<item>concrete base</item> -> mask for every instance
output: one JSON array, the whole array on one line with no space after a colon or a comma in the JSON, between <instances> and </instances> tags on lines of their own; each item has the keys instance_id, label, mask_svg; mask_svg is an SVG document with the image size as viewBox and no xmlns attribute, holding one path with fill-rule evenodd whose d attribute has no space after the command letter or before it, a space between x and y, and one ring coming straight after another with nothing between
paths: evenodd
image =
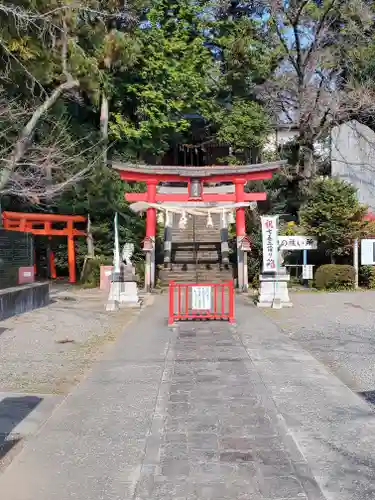
<instances>
[{"instance_id":1,"label":"concrete base","mask_svg":"<svg viewBox=\"0 0 375 500\"><path fill-rule=\"evenodd\" d=\"M137 286L136 282L132 280L132 277L127 276L122 273L113 273L110 289L109 295L106 307L106 311L114 311L119 310L120 307L140 307L140 302L138 294Z\"/></svg>"},{"instance_id":2,"label":"concrete base","mask_svg":"<svg viewBox=\"0 0 375 500\"><path fill-rule=\"evenodd\" d=\"M122 283L119 300L120 304L120 307L140 307L140 302L138 294L137 283L132 281Z\"/></svg>"},{"instance_id":3,"label":"concrete base","mask_svg":"<svg viewBox=\"0 0 375 500\"><path fill-rule=\"evenodd\" d=\"M115 311L119 310L121 287L122 283L116 280L111 282L110 286L110 290L106 307L106 311Z\"/></svg>"},{"instance_id":4,"label":"concrete base","mask_svg":"<svg viewBox=\"0 0 375 500\"><path fill-rule=\"evenodd\" d=\"M263 274L260 275L260 291L257 306L263 308L274 308L279 309L283 307L293 307L289 297L288 284L290 277L286 272L280 272L273 275Z\"/></svg>"},{"instance_id":5,"label":"concrete base","mask_svg":"<svg viewBox=\"0 0 375 500\"><path fill-rule=\"evenodd\" d=\"M49 282L43 283L34 283L26 284L0 290L0 320L3 320L7 318L33 310L37 308L43 307L48 305L50 301L49 294Z\"/></svg>"}]
</instances>

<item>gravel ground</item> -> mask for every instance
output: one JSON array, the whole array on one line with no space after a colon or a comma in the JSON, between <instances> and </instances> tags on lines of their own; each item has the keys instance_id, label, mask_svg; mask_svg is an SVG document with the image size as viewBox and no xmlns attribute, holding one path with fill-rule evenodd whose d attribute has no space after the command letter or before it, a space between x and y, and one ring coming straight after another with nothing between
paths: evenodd
<instances>
[{"instance_id":1,"label":"gravel ground","mask_svg":"<svg viewBox=\"0 0 375 500\"><path fill-rule=\"evenodd\" d=\"M367 398L375 401L375 291L359 291L357 292L323 293L305 292L291 294L294 307L289 309L276 310L270 309L264 311L284 332L297 341L323 363L349 387L356 392L364 392Z\"/></svg>"},{"instance_id":2,"label":"gravel ground","mask_svg":"<svg viewBox=\"0 0 375 500\"><path fill-rule=\"evenodd\" d=\"M50 289L52 302L49 306L0 322L0 391L48 394L64 394L77 383L108 343L113 342L136 313L134 310L124 309L114 313L105 313L106 296L98 290L85 290L63 286Z\"/></svg>"}]
</instances>

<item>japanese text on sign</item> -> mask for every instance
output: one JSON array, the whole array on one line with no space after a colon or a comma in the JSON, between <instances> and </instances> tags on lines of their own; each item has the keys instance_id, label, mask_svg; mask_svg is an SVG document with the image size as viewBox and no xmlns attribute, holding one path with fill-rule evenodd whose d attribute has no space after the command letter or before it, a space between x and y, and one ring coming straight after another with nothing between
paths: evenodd
<instances>
[{"instance_id":1,"label":"japanese text on sign","mask_svg":"<svg viewBox=\"0 0 375 500\"><path fill-rule=\"evenodd\" d=\"M277 254L278 250L277 246L277 216L269 216L271 217L261 216L262 232L263 254L263 272L275 272L276 270Z\"/></svg>"},{"instance_id":2,"label":"japanese text on sign","mask_svg":"<svg viewBox=\"0 0 375 500\"><path fill-rule=\"evenodd\" d=\"M211 310L211 287L203 286L194 286L190 289L192 289L192 310Z\"/></svg>"},{"instance_id":3,"label":"japanese text on sign","mask_svg":"<svg viewBox=\"0 0 375 500\"><path fill-rule=\"evenodd\" d=\"M303 236L278 236L278 242L279 250L313 250L317 249L317 240L315 237Z\"/></svg>"}]
</instances>

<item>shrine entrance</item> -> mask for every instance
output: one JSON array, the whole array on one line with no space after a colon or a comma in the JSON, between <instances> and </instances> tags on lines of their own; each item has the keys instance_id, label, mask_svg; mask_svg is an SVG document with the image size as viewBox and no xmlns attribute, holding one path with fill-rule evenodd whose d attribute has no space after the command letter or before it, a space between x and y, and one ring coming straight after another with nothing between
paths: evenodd
<instances>
[{"instance_id":1,"label":"shrine entrance","mask_svg":"<svg viewBox=\"0 0 375 500\"><path fill-rule=\"evenodd\" d=\"M270 179L280 166L280 162L232 166L188 167L122 164L114 162L113 167L125 182L144 182L148 189L142 193L125 193L125 199L131 203L130 208L136 212L146 212L146 233L144 243L146 255L145 289L150 290L155 287L155 246L157 221L164 226L164 269L162 273L164 281L187 282L222 282L232 278L229 264L228 227L231 222L235 222L237 247L237 284L240 289L247 289L248 285L246 251L250 251L245 224L245 209L259 201L266 200L266 192L245 192L247 182Z\"/></svg>"}]
</instances>

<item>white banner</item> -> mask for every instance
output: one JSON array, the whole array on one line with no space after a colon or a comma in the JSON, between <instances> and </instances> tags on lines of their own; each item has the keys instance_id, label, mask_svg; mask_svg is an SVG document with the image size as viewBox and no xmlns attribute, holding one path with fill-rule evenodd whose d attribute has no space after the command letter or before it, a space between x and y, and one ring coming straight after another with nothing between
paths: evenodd
<instances>
[{"instance_id":1,"label":"white banner","mask_svg":"<svg viewBox=\"0 0 375 500\"><path fill-rule=\"evenodd\" d=\"M308 236L279 236L278 239L279 250L316 250L318 246L317 242L317 238Z\"/></svg>"},{"instance_id":2,"label":"white banner","mask_svg":"<svg viewBox=\"0 0 375 500\"><path fill-rule=\"evenodd\" d=\"M263 253L263 272L276 272L277 268L278 248L277 228L278 222L278 216L261 216L262 233Z\"/></svg>"},{"instance_id":3,"label":"white banner","mask_svg":"<svg viewBox=\"0 0 375 500\"><path fill-rule=\"evenodd\" d=\"M374 265L375 263L375 239L362 239L360 243L361 245L361 265Z\"/></svg>"},{"instance_id":4,"label":"white banner","mask_svg":"<svg viewBox=\"0 0 375 500\"><path fill-rule=\"evenodd\" d=\"M192 286L192 310L211 310L211 287L207 286Z\"/></svg>"}]
</instances>

